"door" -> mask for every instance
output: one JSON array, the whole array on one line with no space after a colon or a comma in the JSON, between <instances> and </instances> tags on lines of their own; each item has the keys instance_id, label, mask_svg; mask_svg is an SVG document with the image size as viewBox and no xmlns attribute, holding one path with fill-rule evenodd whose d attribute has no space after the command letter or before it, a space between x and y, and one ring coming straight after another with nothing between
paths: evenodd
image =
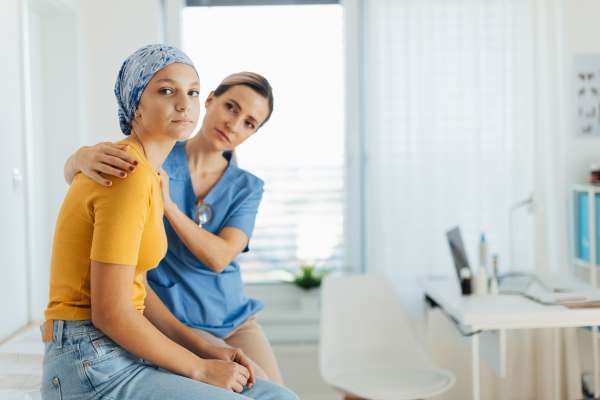
<instances>
[{"instance_id":1,"label":"door","mask_svg":"<svg viewBox=\"0 0 600 400\"><path fill-rule=\"evenodd\" d=\"M0 40L2 51L0 59L0 76L4 77L4 95L0 96L0 134L2 146L0 150L0 305L0 342L28 323L28 299L26 241L25 194L25 163L23 141L23 117L22 68L20 46L20 0L7 0L2 3L2 12L0 12Z\"/></svg>"}]
</instances>

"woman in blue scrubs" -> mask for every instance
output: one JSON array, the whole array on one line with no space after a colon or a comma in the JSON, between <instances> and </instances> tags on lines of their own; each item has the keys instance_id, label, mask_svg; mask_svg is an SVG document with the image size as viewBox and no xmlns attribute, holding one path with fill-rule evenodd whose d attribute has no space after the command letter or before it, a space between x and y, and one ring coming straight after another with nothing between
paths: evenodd
<instances>
[{"instance_id":1,"label":"woman in blue scrubs","mask_svg":"<svg viewBox=\"0 0 600 400\"><path fill-rule=\"evenodd\" d=\"M157 268L148 273L148 282L172 313L195 333L211 344L224 347L240 348L254 363L256 376L282 384L281 376L272 349L260 327L255 321L256 315L264 306L261 302L245 297L238 263L234 259L239 253L247 251L263 189L263 181L237 166L233 159L232 152L270 118L273 108L273 95L268 81L259 74L244 72L230 75L208 97L205 103L206 114L198 134L189 140L178 142L160 169L164 214L164 222L168 240L168 252ZM65 179L70 183L79 171L104 185L111 186L107 174L125 178L126 171L133 173L138 162L114 143L101 143L92 147L84 147L70 157L65 166ZM165 90L170 90L166 81Z\"/></svg>"}]
</instances>

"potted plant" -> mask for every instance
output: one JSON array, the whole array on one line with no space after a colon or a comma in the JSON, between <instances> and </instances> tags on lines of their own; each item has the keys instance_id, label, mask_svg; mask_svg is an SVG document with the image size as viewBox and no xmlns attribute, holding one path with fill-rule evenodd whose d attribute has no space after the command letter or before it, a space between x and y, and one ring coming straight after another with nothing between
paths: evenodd
<instances>
[{"instance_id":1,"label":"potted plant","mask_svg":"<svg viewBox=\"0 0 600 400\"><path fill-rule=\"evenodd\" d=\"M294 275L293 283L302 289L302 296L300 302L300 307L303 312L313 312L318 310L319 293L318 289L324 276L331 272L328 270L317 271L315 267L316 262L311 263L305 262L301 262L301 269Z\"/></svg>"}]
</instances>

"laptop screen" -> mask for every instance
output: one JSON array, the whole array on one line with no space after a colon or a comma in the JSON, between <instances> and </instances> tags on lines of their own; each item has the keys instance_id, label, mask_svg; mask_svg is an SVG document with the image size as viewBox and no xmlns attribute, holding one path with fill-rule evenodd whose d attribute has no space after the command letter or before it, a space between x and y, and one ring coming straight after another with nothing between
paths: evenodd
<instances>
[{"instance_id":1,"label":"laptop screen","mask_svg":"<svg viewBox=\"0 0 600 400\"><path fill-rule=\"evenodd\" d=\"M457 227L447 232L447 236L452 256L454 261L457 275L460 282L460 270L462 267L466 267L470 269L466 254L461 235L459 227ZM471 272L471 276L473 276L472 271Z\"/></svg>"}]
</instances>

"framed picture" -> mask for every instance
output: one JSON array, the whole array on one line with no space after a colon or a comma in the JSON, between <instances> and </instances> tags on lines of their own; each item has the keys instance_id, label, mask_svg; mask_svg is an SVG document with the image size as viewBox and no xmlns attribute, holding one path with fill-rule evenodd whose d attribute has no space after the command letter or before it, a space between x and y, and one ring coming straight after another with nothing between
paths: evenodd
<instances>
[{"instance_id":1,"label":"framed picture","mask_svg":"<svg viewBox=\"0 0 600 400\"><path fill-rule=\"evenodd\" d=\"M574 56L574 111L575 131L577 135L581 137L590 136L600 136L600 54L583 54Z\"/></svg>"}]
</instances>

